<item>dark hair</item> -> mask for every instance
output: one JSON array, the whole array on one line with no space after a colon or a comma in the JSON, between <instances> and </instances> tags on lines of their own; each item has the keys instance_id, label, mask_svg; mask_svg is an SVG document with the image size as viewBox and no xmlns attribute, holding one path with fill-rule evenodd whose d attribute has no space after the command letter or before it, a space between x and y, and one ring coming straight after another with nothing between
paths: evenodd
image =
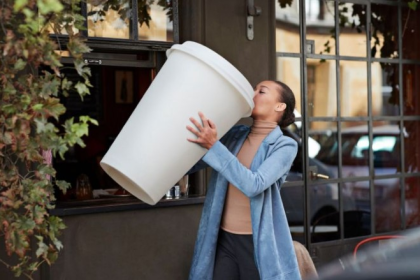
<instances>
[{"instance_id":1,"label":"dark hair","mask_svg":"<svg viewBox=\"0 0 420 280\"><path fill-rule=\"evenodd\" d=\"M285 83L278 81L274 81L276 84L280 86L281 91L279 91L279 101L284 103L286 104L286 108L281 118L278 122L278 125L283 128L286 127L295 122L294 107L295 109L295 97L292 91L289 86L288 87Z\"/></svg>"}]
</instances>

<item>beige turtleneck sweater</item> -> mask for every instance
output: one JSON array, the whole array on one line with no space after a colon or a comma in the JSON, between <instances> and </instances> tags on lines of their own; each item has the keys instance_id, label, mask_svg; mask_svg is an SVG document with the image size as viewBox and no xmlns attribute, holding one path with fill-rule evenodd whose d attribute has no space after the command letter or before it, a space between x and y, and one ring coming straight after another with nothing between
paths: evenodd
<instances>
[{"instance_id":1,"label":"beige turtleneck sweater","mask_svg":"<svg viewBox=\"0 0 420 280\"><path fill-rule=\"evenodd\" d=\"M236 234L252 234L252 230L250 208L250 199L246 196L237 188L233 185L229 183L224 208L221 224L222 229L228 232ZM261 143L268 134L277 126L276 122L261 121L255 120L252 126L249 134L243 145L238 153L237 158L245 167L250 168L253 159Z\"/></svg>"}]
</instances>

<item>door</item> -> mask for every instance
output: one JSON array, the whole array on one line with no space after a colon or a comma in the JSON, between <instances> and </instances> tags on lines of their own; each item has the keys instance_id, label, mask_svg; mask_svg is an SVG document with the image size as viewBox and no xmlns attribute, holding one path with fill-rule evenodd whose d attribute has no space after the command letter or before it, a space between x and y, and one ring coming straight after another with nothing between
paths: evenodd
<instances>
[{"instance_id":1,"label":"door","mask_svg":"<svg viewBox=\"0 0 420 280\"><path fill-rule=\"evenodd\" d=\"M301 0L283 1L276 1L275 12L276 58L276 77L290 86L297 96L296 123L286 130L300 142L300 149L286 184L282 187L282 195L293 238L306 244L316 264L322 264L335 259L352 250L354 243L371 235L402 230L418 225L419 203L413 200L417 192L414 182L418 182L419 149L413 142L419 140L419 99L415 93L418 89L419 61L417 49L420 41L412 34L418 34L418 11L405 1L393 1Z\"/></svg>"}]
</instances>

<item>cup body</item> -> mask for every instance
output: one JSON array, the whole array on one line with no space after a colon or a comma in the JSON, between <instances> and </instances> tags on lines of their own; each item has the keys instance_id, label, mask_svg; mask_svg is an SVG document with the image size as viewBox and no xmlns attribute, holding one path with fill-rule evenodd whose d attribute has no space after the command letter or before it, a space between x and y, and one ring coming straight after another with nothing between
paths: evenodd
<instances>
[{"instance_id":1,"label":"cup body","mask_svg":"<svg viewBox=\"0 0 420 280\"><path fill-rule=\"evenodd\" d=\"M187 42L182 45L175 45L167 52L168 58L164 65L152 83L100 163L105 172L125 189L138 198L149 204L156 204L165 194L208 150L186 140L195 136L185 128L191 124L188 118L193 117L199 120L198 111L202 112L216 124L219 138L223 136L240 118L249 116L253 108L253 88L240 72L222 57L209 49L199 44L191 42Z\"/></svg>"}]
</instances>

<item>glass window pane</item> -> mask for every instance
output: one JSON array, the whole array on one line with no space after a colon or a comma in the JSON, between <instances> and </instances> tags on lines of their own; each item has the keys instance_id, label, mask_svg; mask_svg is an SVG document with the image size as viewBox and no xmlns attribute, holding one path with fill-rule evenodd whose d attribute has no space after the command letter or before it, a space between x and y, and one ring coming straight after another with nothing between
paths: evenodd
<instances>
[{"instance_id":1,"label":"glass window pane","mask_svg":"<svg viewBox=\"0 0 420 280\"><path fill-rule=\"evenodd\" d=\"M412 177L410 178L406 178L405 185L405 211L406 227L409 228L415 227L420 225L420 177Z\"/></svg>"},{"instance_id":2,"label":"glass window pane","mask_svg":"<svg viewBox=\"0 0 420 280\"><path fill-rule=\"evenodd\" d=\"M371 32L371 56L378 58L398 58L399 54L398 49L398 6L393 6L378 4L372 4L371 7Z\"/></svg>"},{"instance_id":3,"label":"glass window pane","mask_svg":"<svg viewBox=\"0 0 420 280\"><path fill-rule=\"evenodd\" d=\"M341 140L342 170L342 178L355 177L362 177L370 175L369 168L369 149L370 145L368 133L368 128L366 122L343 122L342 125L341 136Z\"/></svg>"},{"instance_id":4,"label":"glass window pane","mask_svg":"<svg viewBox=\"0 0 420 280\"><path fill-rule=\"evenodd\" d=\"M420 93L419 95L420 89L420 65L409 64L405 64L403 67L403 82L402 80L403 88L403 95L404 115L420 115Z\"/></svg>"},{"instance_id":5,"label":"glass window pane","mask_svg":"<svg viewBox=\"0 0 420 280\"><path fill-rule=\"evenodd\" d=\"M293 239L302 243L305 243L304 226L304 211L303 202L304 204L303 195L303 191L304 187L302 185L296 186L292 186L284 184L280 190L283 203L286 215L289 225L291 233Z\"/></svg>"},{"instance_id":6,"label":"glass window pane","mask_svg":"<svg viewBox=\"0 0 420 280\"><path fill-rule=\"evenodd\" d=\"M400 172L401 168L401 152L400 133L400 129L398 123L390 122L382 121L384 122L373 122L373 139L372 144L373 156L373 160L375 175L382 175L395 174Z\"/></svg>"},{"instance_id":7,"label":"glass window pane","mask_svg":"<svg viewBox=\"0 0 420 280\"><path fill-rule=\"evenodd\" d=\"M334 1L327 0L325 1L320 1L306 0L306 39L314 41L314 47L315 49L313 53L320 54L327 54L334 55L336 54L335 43L335 8Z\"/></svg>"},{"instance_id":8,"label":"glass window pane","mask_svg":"<svg viewBox=\"0 0 420 280\"><path fill-rule=\"evenodd\" d=\"M292 0L290 1L275 1L276 33L276 52L286 52L299 53L300 51L299 12L299 0Z\"/></svg>"},{"instance_id":9,"label":"glass window pane","mask_svg":"<svg viewBox=\"0 0 420 280\"><path fill-rule=\"evenodd\" d=\"M372 114L375 116L399 116L399 77L398 64L382 63L376 62L371 63L372 91Z\"/></svg>"},{"instance_id":10,"label":"glass window pane","mask_svg":"<svg viewBox=\"0 0 420 280\"><path fill-rule=\"evenodd\" d=\"M311 234L311 238L312 242L321 242L339 239L340 237L340 222L338 196L338 187L336 183L330 183L328 184L317 184L308 186L309 190L310 206Z\"/></svg>"},{"instance_id":11,"label":"glass window pane","mask_svg":"<svg viewBox=\"0 0 420 280\"><path fill-rule=\"evenodd\" d=\"M338 156L340 152L337 135L337 122L311 122L310 127L308 141L309 165L311 171L321 175L326 176L329 178L338 178ZM321 177L313 175L314 176L310 176L310 180L317 181L323 181L322 176Z\"/></svg>"},{"instance_id":12,"label":"glass window pane","mask_svg":"<svg viewBox=\"0 0 420 280\"><path fill-rule=\"evenodd\" d=\"M353 3L349 3L339 2L339 13L340 23L339 21L340 28L339 43L340 47L339 51L341 56L352 56L365 57L367 56L366 49L367 40L366 33L366 7L367 6Z\"/></svg>"},{"instance_id":13,"label":"glass window pane","mask_svg":"<svg viewBox=\"0 0 420 280\"><path fill-rule=\"evenodd\" d=\"M309 117L314 117L337 116L337 98L336 75L336 60L331 60L307 59L307 89L308 111Z\"/></svg>"},{"instance_id":14,"label":"glass window pane","mask_svg":"<svg viewBox=\"0 0 420 280\"><path fill-rule=\"evenodd\" d=\"M401 193L400 186L400 178L393 178L391 179L383 179L374 181L375 189L375 200L376 220L375 229L377 233L393 231L399 230L401 227L401 220L400 211L401 201L400 197Z\"/></svg>"},{"instance_id":15,"label":"glass window pane","mask_svg":"<svg viewBox=\"0 0 420 280\"><path fill-rule=\"evenodd\" d=\"M403 7L402 10L402 57L405 59L413 59L420 60L420 54L419 50L420 46L420 11L419 6L416 11L412 10L413 9Z\"/></svg>"},{"instance_id":16,"label":"glass window pane","mask_svg":"<svg viewBox=\"0 0 420 280\"><path fill-rule=\"evenodd\" d=\"M340 61L340 75L341 107L341 116L351 117L360 116L367 116L368 111L367 94L367 89L368 85L367 78L367 63L360 61Z\"/></svg>"},{"instance_id":17,"label":"glass window pane","mask_svg":"<svg viewBox=\"0 0 420 280\"><path fill-rule=\"evenodd\" d=\"M297 117L300 117L301 109L301 86L300 79L301 75L300 66L300 59L298 58L281 57L277 57L276 72L276 79L288 85L295 95L296 103Z\"/></svg>"},{"instance_id":18,"label":"glass window pane","mask_svg":"<svg viewBox=\"0 0 420 280\"><path fill-rule=\"evenodd\" d=\"M405 149L404 147L405 155L405 171L411 173L417 172L416 173L420 172L420 144L419 146L420 140L420 121L404 121L404 137Z\"/></svg>"},{"instance_id":19,"label":"glass window pane","mask_svg":"<svg viewBox=\"0 0 420 280\"><path fill-rule=\"evenodd\" d=\"M124 39L130 39L130 21L132 14L130 0L114 0L110 1L100 0L87 0L87 13L88 35L90 37L102 37Z\"/></svg>"},{"instance_id":20,"label":"glass window pane","mask_svg":"<svg viewBox=\"0 0 420 280\"><path fill-rule=\"evenodd\" d=\"M371 233L370 227L371 225L371 216L370 193L370 186L369 181L357 181L353 182L347 182L343 184L343 199L346 198L351 200L345 206L343 213L344 221L344 237L347 238L368 235Z\"/></svg>"},{"instance_id":21,"label":"glass window pane","mask_svg":"<svg viewBox=\"0 0 420 280\"><path fill-rule=\"evenodd\" d=\"M303 181L303 159L302 142L301 138L302 134L302 128L301 121L298 121L293 124L287 127L282 129L283 133L287 136L295 140L298 144L298 151L290 170L288 175L286 179L286 181Z\"/></svg>"},{"instance_id":22,"label":"glass window pane","mask_svg":"<svg viewBox=\"0 0 420 280\"><path fill-rule=\"evenodd\" d=\"M163 0L155 1L149 4L150 1L138 0L138 20L139 40L165 41L169 42L173 42L173 17L172 0Z\"/></svg>"}]
</instances>

